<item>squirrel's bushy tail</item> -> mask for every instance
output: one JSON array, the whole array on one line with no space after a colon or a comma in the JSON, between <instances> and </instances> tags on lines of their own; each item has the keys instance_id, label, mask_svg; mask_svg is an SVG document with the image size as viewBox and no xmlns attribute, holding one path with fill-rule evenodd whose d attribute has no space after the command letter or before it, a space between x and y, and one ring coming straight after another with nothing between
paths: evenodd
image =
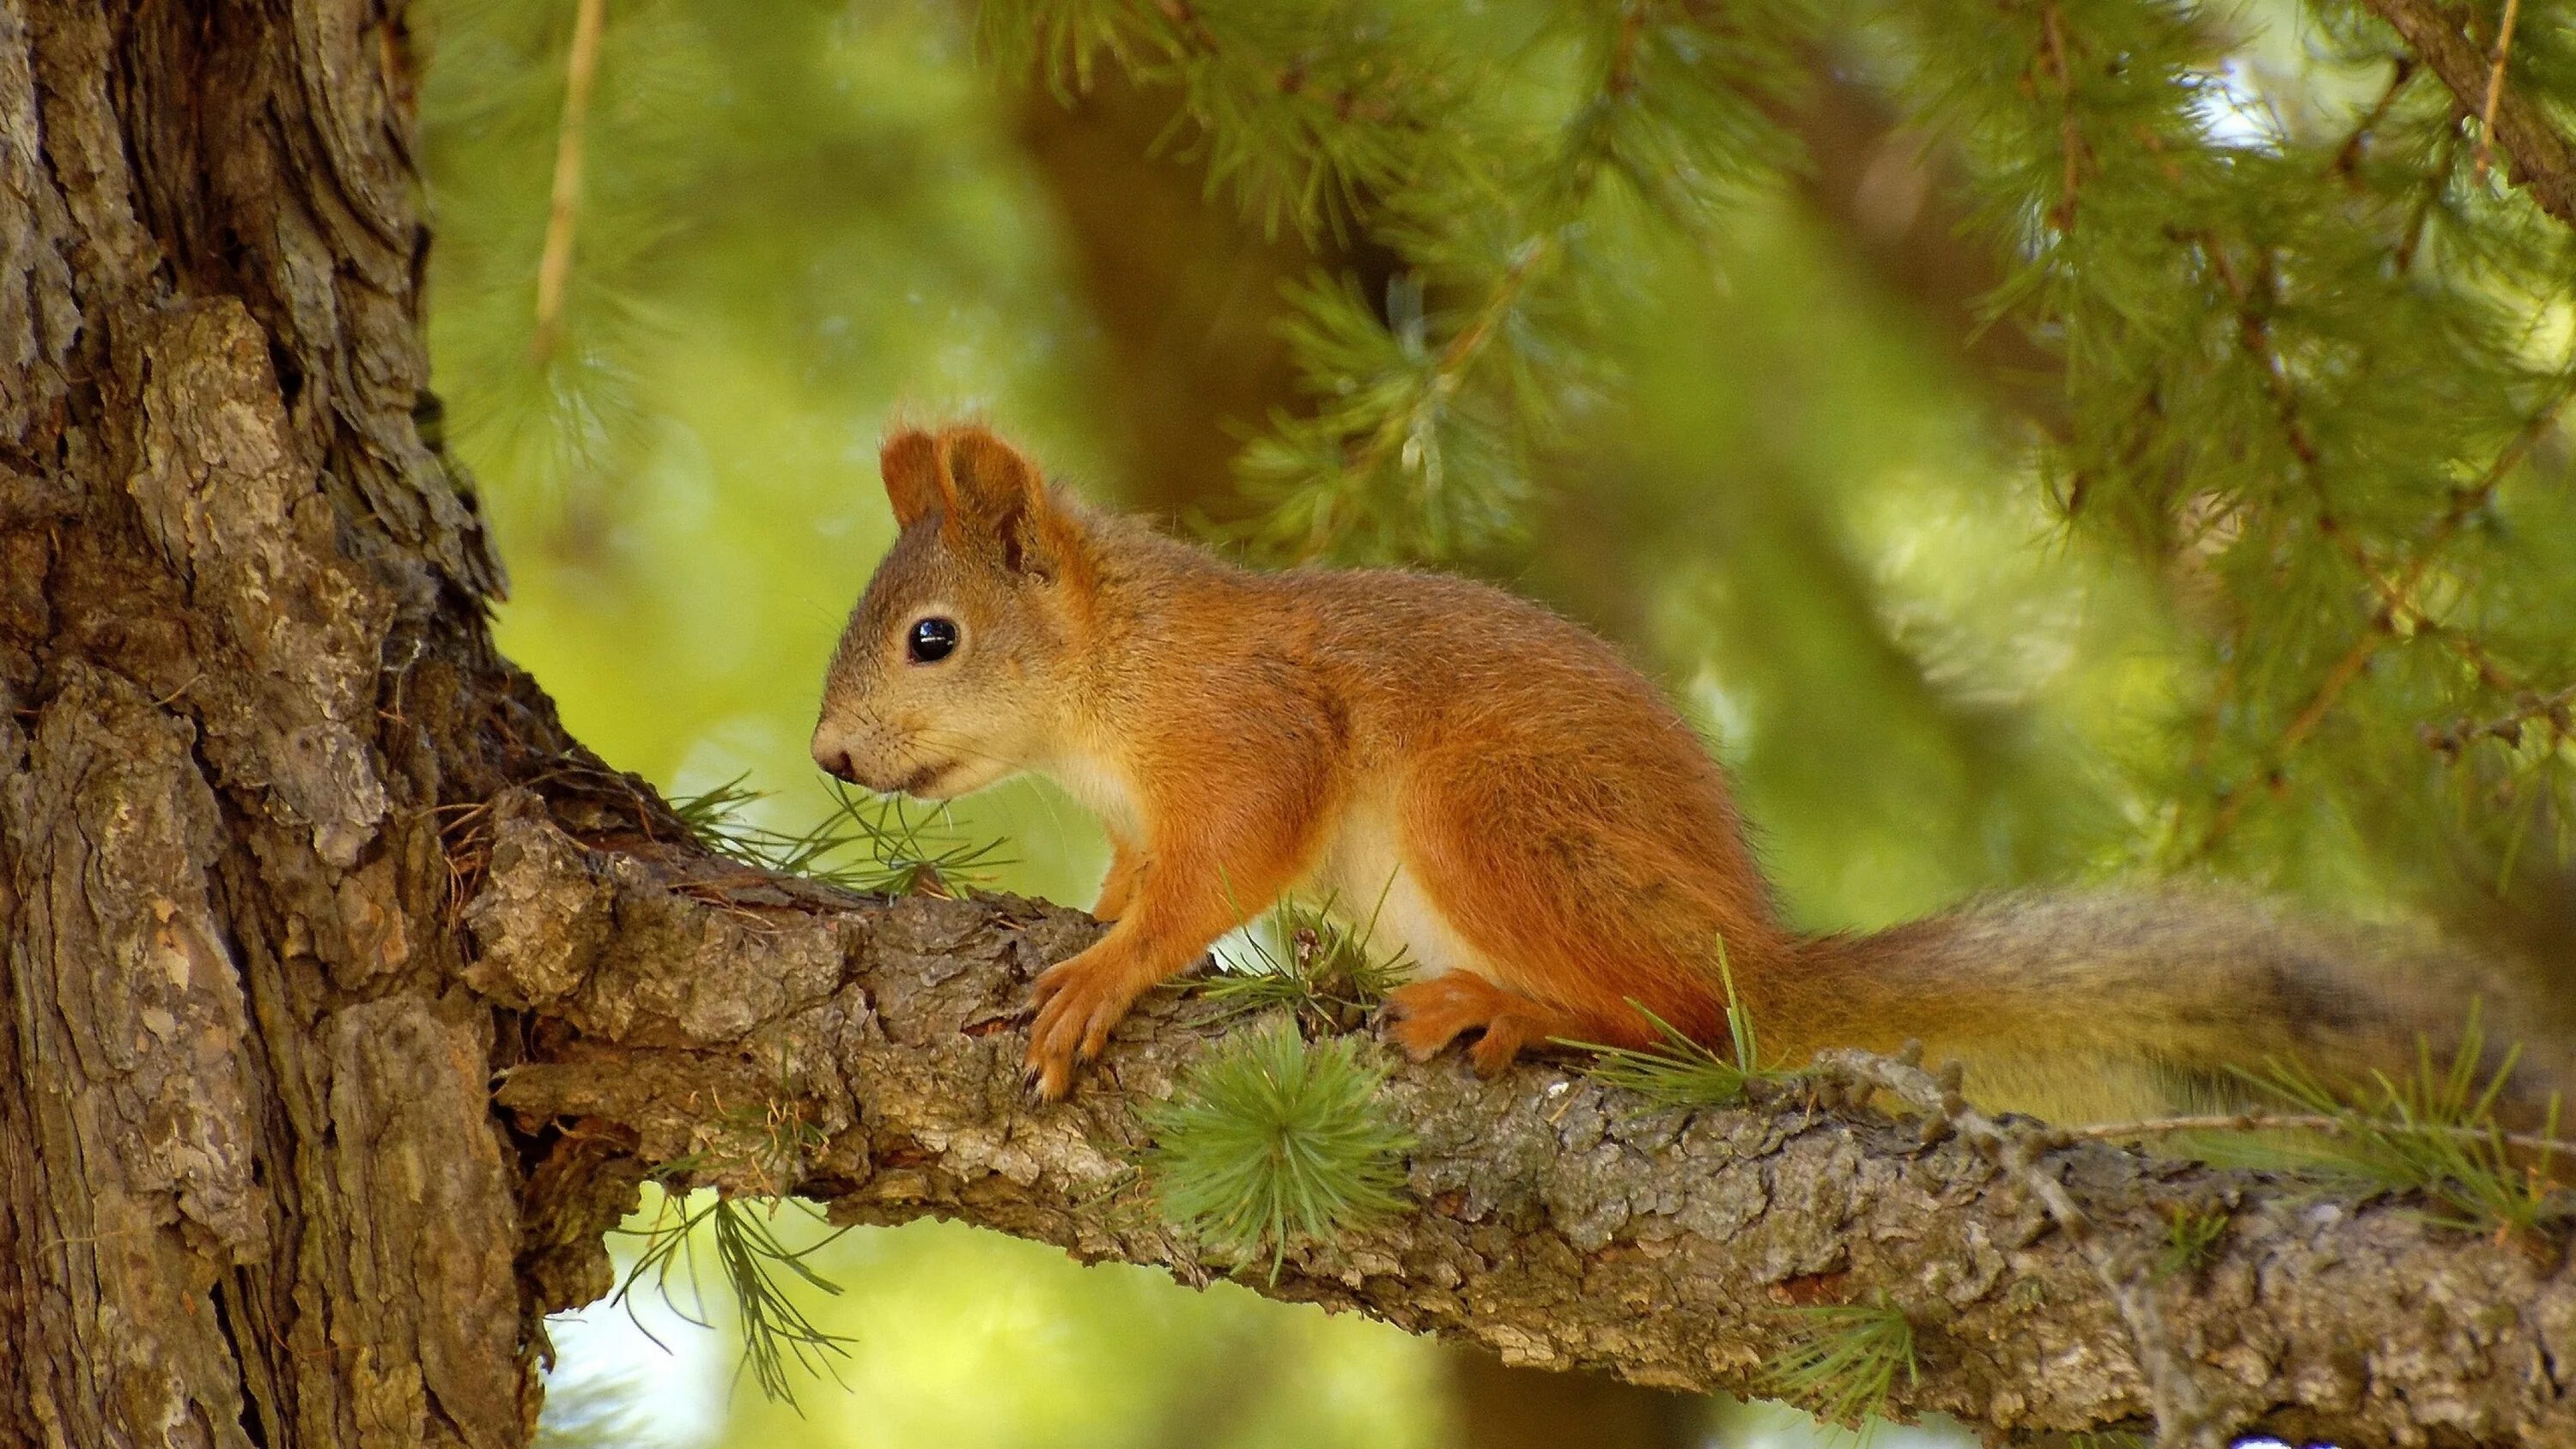
<instances>
[{"instance_id":1,"label":"squirrel's bushy tail","mask_svg":"<svg viewBox=\"0 0 2576 1449\"><path fill-rule=\"evenodd\" d=\"M2239 1074L2279 1062L2330 1083L2367 1086L2375 1072L2400 1081L2412 1076L2423 1044L2446 1066L2460 1046L2473 1001L2479 1005L2490 1070L2517 1040L2525 1049L2506 1094L2510 1116L2527 1117L2575 1075L2566 1042L2536 1038L2541 1022L2506 984L2480 963L2405 930L2357 930L2297 919L2259 903L2212 892L2003 895L1874 934L1816 937L1803 943L1796 992L1802 1051L1842 1043L1890 1050L1898 1043L1858 1039L1895 1022L1926 1043L1928 1060L1964 1062L1969 1096L1982 1105L2069 1121L2100 1121L2242 1103L2250 1091Z\"/></svg>"}]
</instances>

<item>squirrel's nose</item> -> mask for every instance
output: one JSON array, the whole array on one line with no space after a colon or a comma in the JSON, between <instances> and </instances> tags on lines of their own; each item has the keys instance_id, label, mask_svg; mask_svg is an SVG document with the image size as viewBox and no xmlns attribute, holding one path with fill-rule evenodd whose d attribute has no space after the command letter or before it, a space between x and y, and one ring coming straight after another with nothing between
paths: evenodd
<instances>
[{"instance_id":1,"label":"squirrel's nose","mask_svg":"<svg viewBox=\"0 0 2576 1449\"><path fill-rule=\"evenodd\" d=\"M818 735L811 744L812 757L820 769L831 775L846 781L857 782L847 750L838 744L828 742Z\"/></svg>"}]
</instances>

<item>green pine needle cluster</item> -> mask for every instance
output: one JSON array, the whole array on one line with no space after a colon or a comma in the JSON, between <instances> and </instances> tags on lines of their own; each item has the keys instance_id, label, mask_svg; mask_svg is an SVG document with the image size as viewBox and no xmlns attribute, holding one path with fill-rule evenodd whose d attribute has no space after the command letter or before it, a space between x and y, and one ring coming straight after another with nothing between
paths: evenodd
<instances>
[{"instance_id":1,"label":"green pine needle cluster","mask_svg":"<svg viewBox=\"0 0 2576 1449\"><path fill-rule=\"evenodd\" d=\"M1370 195L1372 229L1409 267L1381 299L1322 277L1292 295L1284 328L1312 403L1304 413L1277 412L1237 463L1244 491L1266 511L1235 536L1260 557L1361 562L1470 559L1521 539L1540 496L1542 459L1575 418L1596 412L1608 386L1603 255L1649 235L1689 244L1791 153L1771 116L1815 18L1798 0L1730 7L1723 18L1689 5L1635 1L1548 9L1492 49L1472 80L1483 104L1451 107L1432 143L1412 148L1401 186Z\"/></svg>"},{"instance_id":2,"label":"green pine needle cluster","mask_svg":"<svg viewBox=\"0 0 2576 1449\"><path fill-rule=\"evenodd\" d=\"M1722 941L1716 954L1726 999L1732 1059L1694 1041L1633 999L1628 1004L1656 1028L1658 1043L1643 1050L1567 1040L1558 1044L1594 1054L1584 1072L1593 1079L1640 1096L1654 1109L1731 1106L1743 1101L1749 1083L1787 1081L1801 1074L1792 1069L1764 1065L1755 1022L1738 995Z\"/></svg>"},{"instance_id":3,"label":"green pine needle cluster","mask_svg":"<svg viewBox=\"0 0 2576 1449\"><path fill-rule=\"evenodd\" d=\"M2149 782L2168 804L2152 856L2168 866L2219 862L2323 873L2373 857L2402 893L2424 894L2427 860L2460 861L2477 888L2507 892L2536 832L2569 859L2567 730L2541 707L2576 667L2564 625L2570 542L2566 494L2526 466L2576 380L2567 333L2534 325L2563 305L2570 233L2476 159L2486 149L2429 66L2396 62L2395 38L2364 5L2324 2L2261 22L2183 6L2079 3L2012 12L1950 0L1888 12L1906 37L1888 77L1928 124L1958 138L1989 243L2025 260L1994 309L2044 326L2066 356L2066 432L2043 458L2068 523L2186 568L2209 601L2199 698ZM2568 97L2572 57L2555 40L2511 58L2524 94ZM2211 67L2212 43L2248 57L2233 77ZM2451 747L2494 718L2534 724ZM2446 769L2414 769L2429 744Z\"/></svg>"},{"instance_id":4,"label":"green pine needle cluster","mask_svg":"<svg viewBox=\"0 0 2576 1449\"><path fill-rule=\"evenodd\" d=\"M790 1367L809 1372L832 1369L831 1357L847 1357L848 1338L825 1331L793 1300L786 1279L793 1278L830 1296L842 1291L804 1261L847 1229L839 1229L803 1248L789 1249L772 1227L781 1206L790 1203L820 1220L813 1207L782 1195L823 1140L823 1132L792 1107L783 1092L756 1106L739 1106L719 1114L705 1146L664 1164L652 1184L657 1195L653 1215L642 1229L617 1229L643 1239L643 1247L612 1297L634 1317L633 1291L648 1280L673 1314L702 1327L710 1326L697 1270L701 1231L740 1314L744 1346L742 1363L769 1399L794 1405ZM750 1189L716 1188L691 1205L686 1183L697 1173L752 1183ZM675 1270L686 1280L689 1306L684 1308L672 1290Z\"/></svg>"},{"instance_id":5,"label":"green pine needle cluster","mask_svg":"<svg viewBox=\"0 0 2576 1449\"><path fill-rule=\"evenodd\" d=\"M1219 972L1204 982L1200 994L1236 1015L1286 1008L1302 1022L1323 1030L1352 1030L1410 971L1412 965L1403 951L1384 956L1368 949L1378 916L1374 909L1366 922L1353 923L1336 914L1333 899L1316 904L1283 897L1257 929L1244 935L1244 952L1218 951Z\"/></svg>"},{"instance_id":6,"label":"green pine needle cluster","mask_svg":"<svg viewBox=\"0 0 2576 1449\"><path fill-rule=\"evenodd\" d=\"M1436 151L1450 164L1467 163L1440 119L1446 110L1472 99L1461 75L1443 61L1440 31L1415 24L1402 11L1347 0L1290 6L1237 3L1152 4L1123 0L990 0L979 9L978 38L990 63L1003 74L1032 74L1065 96L1085 88L1103 58L1144 84L1174 87L1183 95L1183 113L1162 144L1180 157L1203 160L1212 190L1229 195L1245 216L1275 235L1284 227L1309 235L1347 226L1375 194L1395 190Z\"/></svg>"},{"instance_id":7,"label":"green pine needle cluster","mask_svg":"<svg viewBox=\"0 0 2576 1449\"><path fill-rule=\"evenodd\" d=\"M1520 535L1537 494L1537 459L1569 413L1592 405L1601 383L1596 256L1617 253L1640 230L1695 237L1793 155L1774 120L1817 14L1804 0L1764 0L1719 12L1677 0L1459 10L1342 3L1284 6L1257 0L1198 0L1181 7L1113 0L986 0L979 31L998 67L1078 91L1104 60L1182 98L1170 145L1205 160L1211 185L1266 228L1313 235L1361 230L1402 257L1406 271L1384 297L1365 294L1344 278L1319 276L1292 294L1285 328L1312 405L1276 414L1240 457L1239 478L1266 510L1237 539L1268 558L1372 561L1464 558Z\"/></svg>"},{"instance_id":8,"label":"green pine needle cluster","mask_svg":"<svg viewBox=\"0 0 2576 1449\"><path fill-rule=\"evenodd\" d=\"M802 877L859 894L969 896L988 878L986 873L1010 862L997 856L999 841L968 842L933 826L934 815L915 815L898 799L861 794L836 781L829 786L830 806L816 822L802 830L782 831L754 823L745 816L766 795L745 789L739 776L704 793L671 798L671 809L705 849L759 868Z\"/></svg>"},{"instance_id":9,"label":"green pine needle cluster","mask_svg":"<svg viewBox=\"0 0 2576 1449\"><path fill-rule=\"evenodd\" d=\"M1352 1038L1310 1043L1283 1019L1221 1041L1185 1075L1173 1097L1142 1113L1155 1139L1147 1167L1164 1217L1223 1256L1243 1264L1267 1255L1274 1280L1291 1241L1326 1242L1400 1209L1409 1136L1387 1118L1379 1102L1384 1073L1359 1061Z\"/></svg>"},{"instance_id":10,"label":"green pine needle cluster","mask_svg":"<svg viewBox=\"0 0 2576 1449\"><path fill-rule=\"evenodd\" d=\"M2576 347L2561 302L2576 239L2518 188L2459 98L2355 0L2231 8L2068 0L1997 14L1977 0L1834 11L1796 0L1719 7L1665 0L1449 8L1239 0L985 0L980 30L998 66L1077 90L1104 64L1181 98L1171 143L1208 159L1212 187L1273 228L1364 234L1402 264L1384 291L1328 274L1291 289L1280 324L1309 400L1274 414L1237 459L1251 514L1228 532L1266 559L1486 564L1523 558L1554 491L1594 497L1600 472L1675 460L1619 457L1629 338L1659 321L1656 295L1768 224L1803 164L1785 123L1827 77L1901 117L1885 159L1915 147L1933 184L1953 188L2003 279L1982 310L2056 359L2027 470L2069 536L2138 560L2165 578L2183 635L2164 733L2131 749L2093 859L2249 870L2347 898L2359 887L2411 899L2539 892L2576 854L2576 637L2565 628L2576 537L2557 418L2576 389ZM2576 77L2560 0L2530 0L2504 72L2517 93L2565 118ZM1732 472L1773 467L1760 445L1699 486L1748 486ZM1718 539L1680 545L1721 572L1742 565Z\"/></svg>"},{"instance_id":11,"label":"green pine needle cluster","mask_svg":"<svg viewBox=\"0 0 2576 1449\"><path fill-rule=\"evenodd\" d=\"M709 1191L694 1208L678 1192L665 1188L652 1221L638 1232L644 1246L612 1298L634 1318L633 1291L648 1280L675 1314L702 1327L711 1327L699 1279L700 1227L706 1228L705 1245L730 1291L741 1319L744 1343L742 1365L769 1399L794 1406L794 1373L836 1372L832 1359L848 1357L851 1338L827 1330L806 1313L788 1289L788 1278L832 1296L843 1291L805 1261L848 1229L840 1229L803 1248L790 1248L772 1226L784 1199L766 1199L767 1213L755 1213L749 1202ZM674 1274L686 1281L690 1307L683 1308L673 1291ZM651 1337L639 1318L635 1325Z\"/></svg>"},{"instance_id":12,"label":"green pine needle cluster","mask_svg":"<svg viewBox=\"0 0 2576 1449\"><path fill-rule=\"evenodd\" d=\"M2167 1232L2149 1273L2158 1282L2193 1273L2212 1261L2230 1226L2229 1214L2222 1208L2202 1210L2180 1210L2167 1215Z\"/></svg>"},{"instance_id":13,"label":"green pine needle cluster","mask_svg":"<svg viewBox=\"0 0 2576 1449\"><path fill-rule=\"evenodd\" d=\"M2510 1238L2540 1233L2576 1217L2576 1202L2558 1176L2559 1102L2552 1097L2537 1149L2518 1144L2496 1116L2496 1108L2519 1054L2518 1046L2502 1053L2491 1073L2481 1068L2487 1054L2474 1008L2459 1047L2448 1064L2437 1064L2430 1045L2420 1043L2416 1072L2401 1081L2378 1076L2372 1096L2338 1092L2295 1064L2275 1063L2249 1081L2287 1106L2330 1122L2326 1132L2244 1140L2237 1153L2262 1163L2308 1170L2362 1191L2416 1193L2431 1205L2428 1217L2441 1225Z\"/></svg>"},{"instance_id":14,"label":"green pine needle cluster","mask_svg":"<svg viewBox=\"0 0 2576 1449\"><path fill-rule=\"evenodd\" d=\"M1904 1312L1883 1293L1867 1304L1805 1306L1779 1310L1800 1320L1791 1344L1767 1363L1764 1376L1769 1391L1832 1423L1857 1429L1865 1440L1873 1420L1882 1414L1900 1370L1911 1384L1917 1376L1914 1328Z\"/></svg>"}]
</instances>

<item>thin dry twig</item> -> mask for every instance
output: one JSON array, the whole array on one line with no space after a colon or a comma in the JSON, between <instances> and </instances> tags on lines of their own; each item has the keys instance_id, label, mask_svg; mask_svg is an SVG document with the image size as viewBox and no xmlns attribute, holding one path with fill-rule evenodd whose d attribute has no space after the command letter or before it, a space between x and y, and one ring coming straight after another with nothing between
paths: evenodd
<instances>
[{"instance_id":1,"label":"thin dry twig","mask_svg":"<svg viewBox=\"0 0 2576 1449\"><path fill-rule=\"evenodd\" d=\"M2061 196L2048 215L2052 226L2061 234L2072 230L2076 217L2084 145L2073 102L2072 83L2062 20L2058 7L2052 3L2042 7L2042 54L2048 64L2060 104Z\"/></svg>"},{"instance_id":2,"label":"thin dry twig","mask_svg":"<svg viewBox=\"0 0 2576 1449\"><path fill-rule=\"evenodd\" d=\"M2109 1142L2193 1132L2313 1131L2327 1133L2348 1133L2357 1125L2350 1119L2322 1114L2253 1112L2156 1118L2069 1128L2052 1128L2050 1134L2055 1143ZM2537 1134L2491 1131L2485 1128L2418 1122L2413 1129L2482 1142L2491 1140L2513 1147L2538 1152L2566 1153L2576 1148L2576 1143Z\"/></svg>"},{"instance_id":3,"label":"thin dry twig","mask_svg":"<svg viewBox=\"0 0 2576 1449\"><path fill-rule=\"evenodd\" d=\"M2548 695L2526 694L2511 711L2488 719L2461 719L2447 726L2424 725L2418 735L2427 747L2448 755L2456 755L2465 745L2479 739L2492 738L2511 746L2521 745L2526 728L2536 723L2546 726L2553 740L2564 740L2576 734L2576 686L2568 686Z\"/></svg>"},{"instance_id":4,"label":"thin dry twig","mask_svg":"<svg viewBox=\"0 0 2576 1449\"><path fill-rule=\"evenodd\" d=\"M540 363L552 357L559 335L562 310L571 270L585 156L586 122L604 26L605 0L579 0L568 61L567 87L551 191L549 217L537 279L536 322L530 353Z\"/></svg>"},{"instance_id":5,"label":"thin dry twig","mask_svg":"<svg viewBox=\"0 0 2576 1449\"><path fill-rule=\"evenodd\" d=\"M2521 0L2506 0L2481 113L2480 137L2475 155L2474 174L2482 182L2489 169L2498 104L2504 90L2504 79Z\"/></svg>"}]
</instances>

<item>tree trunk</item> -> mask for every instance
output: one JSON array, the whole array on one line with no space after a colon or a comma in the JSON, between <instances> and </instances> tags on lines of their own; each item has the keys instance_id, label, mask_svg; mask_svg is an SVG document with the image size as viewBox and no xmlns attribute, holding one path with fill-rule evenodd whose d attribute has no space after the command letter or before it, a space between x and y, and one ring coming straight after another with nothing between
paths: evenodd
<instances>
[{"instance_id":1,"label":"tree trunk","mask_svg":"<svg viewBox=\"0 0 2576 1449\"><path fill-rule=\"evenodd\" d=\"M428 399L419 279L426 241L410 154L414 78L398 9L340 0L102 6L95 0L0 0L0 925L8 1012L0 1040L0 1385L0 1442L19 1444L507 1445L524 1441L534 1417L538 1318L515 1272L521 1171L488 1106L502 1019L461 989L439 806L493 789L488 760L560 746L541 702L514 689L486 645L481 615L499 580L466 491L415 422Z\"/></svg>"},{"instance_id":2,"label":"tree trunk","mask_svg":"<svg viewBox=\"0 0 2576 1449\"><path fill-rule=\"evenodd\" d=\"M0 981L0 1386L0 1445L522 1445L533 1431L543 1315L607 1289L601 1238L651 1171L734 1190L811 1195L846 1222L942 1215L1199 1280L1219 1271L1135 1190L1136 1098L1165 1091L1227 1029L1199 1002L1156 993L1071 1103L1033 1108L1017 1091L1018 1015L1032 973L1094 938L1087 918L1037 903L861 900L706 855L652 796L567 740L542 696L491 652L483 614L499 583L467 489L438 452L422 347L410 60L400 17L359 0L256 0L102 10L95 0L0 0ZM1890 1301L1917 1325L1919 1371L1892 1386L1896 1411L1945 1410L2000 1432L2133 1425L2161 1411L2168 1443L2207 1444L2229 1424L2368 1443L2563 1445L2576 1439L2576 1282L2551 1241L2507 1243L2441 1230L2399 1204L2326 1204L2255 1177L2157 1163L1957 1117L1921 1072L1853 1057L1837 1079L1906 1091L1958 1137L1793 1099L1744 1110L1644 1116L1603 1088L1541 1065L1478 1083L1451 1061L1392 1068L1383 1106L1414 1133L1408 1213L1338 1244L1299 1246L1258 1289L1488 1345L1516 1364L1600 1368L1666 1388L1759 1391L1762 1361L1801 1332L1780 1304ZM2228 1226L2198 1272L2149 1273L2168 1220L2186 1210Z\"/></svg>"}]
</instances>

